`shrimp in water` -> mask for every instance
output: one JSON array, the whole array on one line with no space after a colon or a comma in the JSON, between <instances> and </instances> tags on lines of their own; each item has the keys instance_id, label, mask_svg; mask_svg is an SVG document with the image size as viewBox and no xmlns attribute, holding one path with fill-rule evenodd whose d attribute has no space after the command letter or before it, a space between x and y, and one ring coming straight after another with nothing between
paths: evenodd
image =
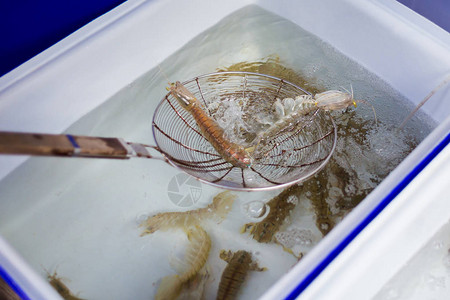
<instances>
[{"instance_id":1,"label":"shrimp in water","mask_svg":"<svg viewBox=\"0 0 450 300\"><path fill-rule=\"evenodd\" d=\"M140 224L140 227L145 227L144 231L141 235L151 234L158 230L163 230L163 231L174 228L185 228L197 225L207 219L211 219L219 223L225 218L231 209L234 202L237 196L227 191L218 194L214 197L213 202L204 208L182 212L166 212L157 214L148 218Z\"/></svg>"},{"instance_id":2,"label":"shrimp in water","mask_svg":"<svg viewBox=\"0 0 450 300\"><path fill-rule=\"evenodd\" d=\"M376 112L372 104L366 101L362 100L358 100L354 99L353 92L353 88L351 88L351 93L347 91L343 92L344 91L332 90L323 92L315 95L313 103L318 107L325 110L335 110L344 109L352 105L357 108L357 103L363 103L368 105L372 108L374 115L375 122L377 122Z\"/></svg>"},{"instance_id":3,"label":"shrimp in water","mask_svg":"<svg viewBox=\"0 0 450 300\"><path fill-rule=\"evenodd\" d=\"M69 288L65 285L60 277L58 277L56 271L52 274L50 274L47 270L47 275L48 281L52 287L56 290L61 297L66 300L84 300L74 295L73 295Z\"/></svg>"},{"instance_id":4,"label":"shrimp in water","mask_svg":"<svg viewBox=\"0 0 450 300\"><path fill-rule=\"evenodd\" d=\"M190 241L190 245L186 252L184 260L177 263L176 267L178 268L178 274L167 276L163 278L156 294L155 299L159 300L166 299L176 299L182 290L183 286L190 280L194 278L204 266L208 258L211 247L211 239L204 229L199 226L195 226L185 230Z\"/></svg>"},{"instance_id":5,"label":"shrimp in water","mask_svg":"<svg viewBox=\"0 0 450 300\"><path fill-rule=\"evenodd\" d=\"M221 250L220 254L220 258L229 263L223 272L220 281L217 295L216 300L229 299L235 299L250 270L257 271L264 271L267 269L259 267L257 263L253 261L251 253L243 250L236 251L236 252Z\"/></svg>"}]
</instances>

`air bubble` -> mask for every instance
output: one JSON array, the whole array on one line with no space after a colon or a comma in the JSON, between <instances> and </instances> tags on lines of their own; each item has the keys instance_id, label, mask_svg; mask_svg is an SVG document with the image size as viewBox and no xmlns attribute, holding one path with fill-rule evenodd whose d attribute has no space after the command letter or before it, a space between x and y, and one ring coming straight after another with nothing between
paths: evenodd
<instances>
[{"instance_id":1,"label":"air bubble","mask_svg":"<svg viewBox=\"0 0 450 300\"><path fill-rule=\"evenodd\" d=\"M261 217L265 214L267 210L267 206L264 202L260 201L254 201L247 203L242 206L245 213L251 218L257 218Z\"/></svg>"},{"instance_id":2,"label":"air bubble","mask_svg":"<svg viewBox=\"0 0 450 300\"><path fill-rule=\"evenodd\" d=\"M140 225L149 218L149 215L146 213L141 213L137 214L137 215L135 219L135 221L137 225Z\"/></svg>"}]
</instances>

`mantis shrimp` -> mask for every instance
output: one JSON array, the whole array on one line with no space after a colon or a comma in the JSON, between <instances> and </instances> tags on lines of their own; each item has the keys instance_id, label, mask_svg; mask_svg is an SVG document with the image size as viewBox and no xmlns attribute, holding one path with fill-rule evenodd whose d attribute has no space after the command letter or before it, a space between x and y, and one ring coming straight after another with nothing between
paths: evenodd
<instances>
[{"instance_id":1,"label":"mantis shrimp","mask_svg":"<svg viewBox=\"0 0 450 300\"><path fill-rule=\"evenodd\" d=\"M330 90L314 95L302 95L298 96L294 99L290 98L286 98L282 100L278 99L274 102L275 113L279 119L266 129L260 132L253 142L254 146L250 148L253 152L254 157L261 157L265 155L278 145L272 142L277 137L289 132L294 131L292 137L305 128L319 110L331 111L343 109L353 105L355 108L358 103L364 103L370 105L374 114L375 122L377 123L376 113L374 107L369 103L363 100L356 100L353 96L353 90L352 93L335 90ZM322 139L332 133L330 132L324 135ZM269 145L273 146L268 149L265 147ZM312 114L310 119L305 117Z\"/></svg>"}]
</instances>

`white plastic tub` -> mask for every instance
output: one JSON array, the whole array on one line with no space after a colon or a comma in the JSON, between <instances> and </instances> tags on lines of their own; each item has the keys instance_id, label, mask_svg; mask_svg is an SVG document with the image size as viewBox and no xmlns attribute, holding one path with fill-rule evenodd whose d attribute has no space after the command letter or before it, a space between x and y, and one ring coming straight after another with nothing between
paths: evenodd
<instances>
[{"instance_id":1,"label":"white plastic tub","mask_svg":"<svg viewBox=\"0 0 450 300\"><path fill-rule=\"evenodd\" d=\"M395 1L360 1L354 0L332 1L243 1L211 2L198 0L189 2L177 1L130 1L91 23L0 79L0 130L58 133L62 132L125 88L131 89L136 80L196 36L226 16L250 4L256 4L268 11L290 20L323 40L382 79L414 103L418 103L450 73L450 35ZM421 109L435 120L438 126L372 193L337 226L298 264L279 281L261 297L271 299L301 296L306 298L323 299L349 297L359 299L373 297L388 280L449 218L445 213L449 202L441 201L450 173L450 166L434 161L448 161L448 137L450 129L450 112L449 89L446 85ZM28 298L57 298L56 294L17 254L2 238L0 246L0 273L14 284ZM91 229L107 236L111 243L115 242L114 228L101 228L102 220L114 217L89 215L89 208L72 207L80 217L73 213L67 220L68 232L71 222L99 225ZM425 217L428 223L410 246L404 226L414 224L423 203L422 195L431 191L435 193L430 196L426 207L437 211L433 218ZM129 172L131 183L116 195L126 200L128 188L151 194L147 181L132 172L141 162L130 161L116 167L116 172ZM62 194L83 179L83 166L78 167L75 161L65 161L67 174L77 179L69 185L63 181L64 173L48 181ZM8 183L18 179L8 175L27 158L1 156L0 161L0 178ZM140 128L122 126L115 129L115 134L133 140L135 130L150 131L150 120ZM211 70L209 66L200 66L195 70L184 70L181 62L166 68L180 68L179 76L185 79ZM137 278L127 275L132 269L121 266L114 275L125 284L132 284ZM41 187L24 181L23 195L31 200ZM132 220L136 217L126 212L136 204L131 200L123 203L121 219ZM113 259L120 257L104 251L105 261L88 261L103 266L114 263ZM57 243L59 236L52 240L52 233L61 233L47 223L49 236L34 238ZM0 203L9 210L20 202L5 196ZM108 181L106 174L105 181L90 183L102 190L118 183ZM378 257L371 256L370 246L381 244L383 238L386 246L377 248ZM77 196L86 199L96 196L81 188ZM397 261L393 269L383 268L380 259L387 262ZM242 60L253 54L254 49L242 49ZM90 122L95 123L88 117L84 119L84 131L87 135ZM394 254L407 248L408 252L401 261ZM35 217L34 211L25 210L20 218ZM164 180L158 179L150 184L156 188L165 184ZM431 159L430 165L414 181L410 182ZM406 189L397 197L398 193L407 185L416 192L408 194ZM415 214L403 213L418 204ZM53 201L59 196L49 192L48 201ZM129 113L138 115L148 113L131 109ZM125 244L120 255L126 255L128 250ZM222 63L234 60L224 55ZM103 128L91 128L95 132L102 132ZM51 174L51 170L43 170L41 174ZM62 263L71 257L59 258ZM423 181L430 181L435 185L427 185ZM150 87L162 90L163 86ZM106 198L102 205L109 205ZM405 233L405 240L399 239ZM211 192L205 187L205 193Z\"/></svg>"}]
</instances>

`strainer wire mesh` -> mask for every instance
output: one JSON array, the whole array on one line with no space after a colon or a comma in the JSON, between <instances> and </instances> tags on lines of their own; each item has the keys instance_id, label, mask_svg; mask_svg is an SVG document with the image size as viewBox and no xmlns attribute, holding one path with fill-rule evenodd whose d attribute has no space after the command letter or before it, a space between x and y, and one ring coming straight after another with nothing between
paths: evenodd
<instances>
[{"instance_id":1,"label":"strainer wire mesh","mask_svg":"<svg viewBox=\"0 0 450 300\"><path fill-rule=\"evenodd\" d=\"M235 190L262 190L276 188L289 185L304 180L317 172L326 164L334 150L336 139L336 127L330 115L323 111L318 109L301 117L292 127L273 136L264 154L260 157L254 159L250 168L242 169L235 167L224 159L205 138L200 131L195 120L190 113L182 107L169 92L156 109L153 120L153 132L156 144L162 153L169 159L172 164L193 176L208 183ZM261 74L246 72L220 72L200 76L182 83L202 104L204 110L214 118L211 108L211 102L222 104L226 101L243 99L247 102L242 109L247 115L246 122L256 122L255 114L273 114L273 104L277 99L292 98L301 95L308 94L305 90L279 78Z\"/></svg>"}]
</instances>

